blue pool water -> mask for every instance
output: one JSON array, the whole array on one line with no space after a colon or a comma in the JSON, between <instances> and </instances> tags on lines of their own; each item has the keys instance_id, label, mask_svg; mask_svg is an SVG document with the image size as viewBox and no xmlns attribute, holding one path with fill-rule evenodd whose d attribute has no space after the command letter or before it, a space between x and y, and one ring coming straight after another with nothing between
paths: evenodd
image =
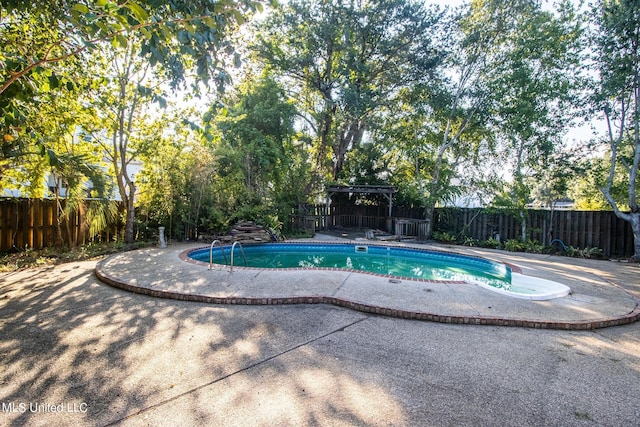
<instances>
[{"instance_id":1,"label":"blue pool water","mask_svg":"<svg viewBox=\"0 0 640 427\"><path fill-rule=\"evenodd\" d=\"M274 244L245 245L243 249L245 258L237 245L234 251L234 265L258 268L334 268L354 270L403 278L412 278L424 280L453 281L463 281L483 284L509 291L512 285L511 269L506 265L488 260L466 256L414 249L380 246L345 244ZM229 265L231 246L213 248L213 264ZM210 247L193 251L188 255L193 259L208 263L210 255Z\"/></svg>"}]
</instances>

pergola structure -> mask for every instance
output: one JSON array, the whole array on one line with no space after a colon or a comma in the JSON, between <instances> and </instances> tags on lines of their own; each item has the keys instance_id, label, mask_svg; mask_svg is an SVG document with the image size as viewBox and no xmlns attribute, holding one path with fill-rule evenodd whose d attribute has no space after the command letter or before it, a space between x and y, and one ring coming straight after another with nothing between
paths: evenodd
<instances>
[{"instance_id":1,"label":"pergola structure","mask_svg":"<svg viewBox=\"0 0 640 427\"><path fill-rule=\"evenodd\" d=\"M388 214L386 218L386 225L387 231L394 234L399 239L408 236L415 236L419 239L426 238L430 220L422 220L410 218L406 219L400 218L391 218L393 205L393 194L398 191L394 186L374 185L356 185L344 186L334 185L327 188L326 206L324 224L327 229L329 225L328 216L330 211L329 206L331 198L334 194L339 193L382 194L388 201Z\"/></svg>"},{"instance_id":2,"label":"pergola structure","mask_svg":"<svg viewBox=\"0 0 640 427\"><path fill-rule=\"evenodd\" d=\"M334 185L327 188L327 196L326 201L327 211L328 213L331 197L337 193L349 193L372 194L382 194L388 201L388 217L391 217L393 204L393 194L397 192L397 190L394 186L372 185Z\"/></svg>"}]
</instances>

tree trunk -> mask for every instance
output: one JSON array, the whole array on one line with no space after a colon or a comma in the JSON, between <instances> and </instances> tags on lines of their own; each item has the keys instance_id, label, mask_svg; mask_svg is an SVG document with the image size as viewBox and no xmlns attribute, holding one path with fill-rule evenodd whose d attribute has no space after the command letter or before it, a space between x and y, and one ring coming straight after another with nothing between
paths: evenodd
<instances>
[{"instance_id":1,"label":"tree trunk","mask_svg":"<svg viewBox=\"0 0 640 427\"><path fill-rule=\"evenodd\" d=\"M526 237L527 230L526 229L526 220L524 210L520 210L519 214L520 218L521 226L521 239L523 243L527 240Z\"/></svg>"},{"instance_id":2,"label":"tree trunk","mask_svg":"<svg viewBox=\"0 0 640 427\"><path fill-rule=\"evenodd\" d=\"M634 237L634 254L632 258L636 261L640 263L640 211L630 213L630 222L632 229Z\"/></svg>"},{"instance_id":3,"label":"tree trunk","mask_svg":"<svg viewBox=\"0 0 640 427\"><path fill-rule=\"evenodd\" d=\"M133 244L135 241L135 231L134 227L135 223L135 210L134 206L135 186L130 180L128 183L129 193L127 199L123 200L126 204L126 211L125 234L125 244Z\"/></svg>"},{"instance_id":4,"label":"tree trunk","mask_svg":"<svg viewBox=\"0 0 640 427\"><path fill-rule=\"evenodd\" d=\"M429 203L429 204L425 209L425 220L427 221L426 226L426 235L423 239L430 239L432 234L433 228L433 219L435 208L434 203Z\"/></svg>"},{"instance_id":5,"label":"tree trunk","mask_svg":"<svg viewBox=\"0 0 640 427\"><path fill-rule=\"evenodd\" d=\"M521 230L521 241L526 242L526 223L525 212L527 200L527 195L529 194L529 190L524 183L524 178L522 170L523 166L523 159L525 148L525 141L521 139L519 142L517 153L517 161L514 173L515 182L514 193L514 201L519 210L519 214Z\"/></svg>"},{"instance_id":6,"label":"tree trunk","mask_svg":"<svg viewBox=\"0 0 640 427\"><path fill-rule=\"evenodd\" d=\"M319 126L320 132L320 145L318 149L316 161L316 170L322 173L325 163L325 157L326 151L330 144L330 136L333 123L333 117L337 108L329 98L325 102L325 107L322 116L321 122Z\"/></svg>"},{"instance_id":7,"label":"tree trunk","mask_svg":"<svg viewBox=\"0 0 640 427\"><path fill-rule=\"evenodd\" d=\"M339 137L338 145L334 147L333 151L334 151L335 160L333 172L333 178L337 179L342 170L347 153L354 148L361 142L365 129L365 123L361 120L350 123L341 133Z\"/></svg>"},{"instance_id":8,"label":"tree trunk","mask_svg":"<svg viewBox=\"0 0 640 427\"><path fill-rule=\"evenodd\" d=\"M55 215L54 219L56 226L56 231L55 244L58 248L64 246L64 239L62 233L62 227L61 223L63 216L63 209L61 203L59 191L59 184L56 178L55 183L54 195L55 205L56 207L54 215Z\"/></svg>"},{"instance_id":9,"label":"tree trunk","mask_svg":"<svg viewBox=\"0 0 640 427\"><path fill-rule=\"evenodd\" d=\"M425 220L427 220L426 239L430 239L431 237L433 226L433 218L435 207L441 187L440 175L442 170L446 149L450 146L451 142L445 134L444 141L439 148L434 167L432 179L429 185L429 194L425 202Z\"/></svg>"}]
</instances>

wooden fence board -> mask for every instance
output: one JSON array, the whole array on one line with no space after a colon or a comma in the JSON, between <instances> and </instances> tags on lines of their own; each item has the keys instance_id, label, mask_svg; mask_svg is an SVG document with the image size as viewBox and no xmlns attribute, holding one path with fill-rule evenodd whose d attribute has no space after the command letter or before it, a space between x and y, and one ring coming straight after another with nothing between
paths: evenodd
<instances>
[{"instance_id":1,"label":"wooden fence board","mask_svg":"<svg viewBox=\"0 0 640 427\"><path fill-rule=\"evenodd\" d=\"M57 245L58 207L55 200L49 199L13 199L0 199L0 251L5 252L9 250L31 248L38 249ZM86 243L95 236L89 236L85 219L86 209L82 209L78 214L73 214L69 220L69 230L63 225L61 230L63 243L67 245L73 238L79 244ZM106 233L107 238L117 233L117 225L112 225ZM64 207L64 199L60 202Z\"/></svg>"},{"instance_id":2,"label":"wooden fence board","mask_svg":"<svg viewBox=\"0 0 640 427\"><path fill-rule=\"evenodd\" d=\"M612 211L559 211L531 210L527 213L527 237L547 245L554 239L559 239L566 245L578 248L595 247L602 249L605 256L633 256L633 235L629 224L615 216ZM501 240L520 239L521 231L520 221L518 215L507 211L468 209L437 208L434 213L433 231L445 231L470 237L482 241L499 234ZM329 227L346 227L386 229L386 209L373 206L355 206L332 204L327 218ZM424 219L424 209L395 206L392 212L392 218ZM325 206L316 206L316 215L326 212ZM318 229L325 228L324 217L316 223Z\"/></svg>"},{"instance_id":3,"label":"wooden fence board","mask_svg":"<svg viewBox=\"0 0 640 427\"><path fill-rule=\"evenodd\" d=\"M606 256L633 256L633 236L630 225L617 217L610 211L554 211L530 210L527 214L527 234L530 239L549 245L551 239L560 239L566 244L577 248L592 247L601 248ZM23 249L27 247L38 248L56 245L58 210L53 199L0 199L0 252L14 248ZM433 229L471 237L482 241L499 234L502 241L520 238L520 223L517 215L507 211L440 208L434 212ZM331 204L328 210L325 205L308 207L305 215L315 217L315 229L338 227L349 227L386 230L392 226L385 207ZM79 244L90 240L84 223L84 211L71 219L70 231ZM392 212L392 218L424 219L424 209L395 206ZM114 224L107 233L107 239L118 232ZM63 238L67 244L70 238L63 226Z\"/></svg>"}]
</instances>

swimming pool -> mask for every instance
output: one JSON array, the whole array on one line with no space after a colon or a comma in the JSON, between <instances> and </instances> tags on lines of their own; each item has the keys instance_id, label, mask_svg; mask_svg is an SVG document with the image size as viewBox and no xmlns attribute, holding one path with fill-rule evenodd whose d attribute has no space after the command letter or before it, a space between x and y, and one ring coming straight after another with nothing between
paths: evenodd
<instances>
[{"instance_id":1,"label":"swimming pool","mask_svg":"<svg viewBox=\"0 0 640 427\"><path fill-rule=\"evenodd\" d=\"M569 288L559 284L562 289L546 283L542 291L536 286L536 281L526 280L520 275L512 273L511 268L504 264L485 259L462 255L411 248L371 245L311 243L273 243L253 245L236 246L234 252L234 266L255 268L300 269L338 269L385 276L401 280L460 282L472 283L513 296L532 299L547 299L568 294ZM218 247L197 249L189 253L189 257L195 260L208 263L211 254L213 264L229 265L231 257L231 246Z\"/></svg>"}]
</instances>

